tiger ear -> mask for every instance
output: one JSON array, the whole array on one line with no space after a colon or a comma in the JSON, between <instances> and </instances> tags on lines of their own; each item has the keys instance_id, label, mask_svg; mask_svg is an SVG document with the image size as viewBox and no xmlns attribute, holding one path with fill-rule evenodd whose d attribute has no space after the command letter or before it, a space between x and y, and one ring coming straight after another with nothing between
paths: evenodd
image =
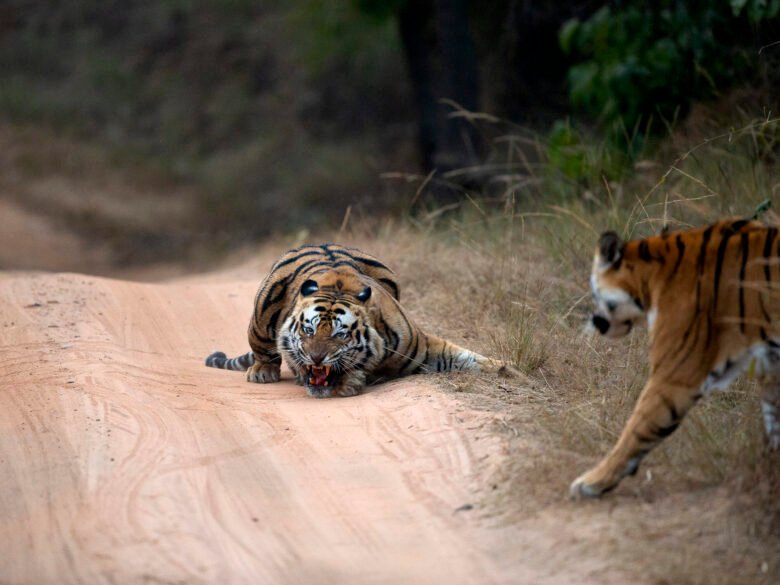
<instances>
[{"instance_id":1,"label":"tiger ear","mask_svg":"<svg viewBox=\"0 0 780 585\"><path fill-rule=\"evenodd\" d=\"M600 237L598 245L598 251L600 258L600 263L602 266L618 264L622 256L624 244L620 237L613 231L608 231L603 233Z\"/></svg>"},{"instance_id":2,"label":"tiger ear","mask_svg":"<svg viewBox=\"0 0 780 585\"><path fill-rule=\"evenodd\" d=\"M301 295L305 297L311 295L319 289L317 282L310 279L303 282L301 286L300 291Z\"/></svg>"},{"instance_id":3,"label":"tiger ear","mask_svg":"<svg viewBox=\"0 0 780 585\"><path fill-rule=\"evenodd\" d=\"M361 302L366 302L371 296L372 291L370 286L369 286L356 295L357 300Z\"/></svg>"}]
</instances>

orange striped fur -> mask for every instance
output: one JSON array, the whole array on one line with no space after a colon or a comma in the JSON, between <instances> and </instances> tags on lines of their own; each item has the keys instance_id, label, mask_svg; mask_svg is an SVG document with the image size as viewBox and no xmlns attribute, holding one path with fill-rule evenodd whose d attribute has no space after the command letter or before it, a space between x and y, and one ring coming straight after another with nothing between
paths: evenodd
<instances>
[{"instance_id":1,"label":"orange striped fur","mask_svg":"<svg viewBox=\"0 0 780 585\"><path fill-rule=\"evenodd\" d=\"M728 219L706 227L669 233L624 243L613 231L603 234L596 249L590 283L596 307L592 319L593 326L606 336L619 337L628 333L636 322L647 317L650 336L650 376L615 447L601 462L573 482L570 493L575 497L599 495L616 487L623 477L635 473L642 458L665 437L672 433L692 406L712 389L725 389L738 374L753 364L764 377L764 420L770 446L780 447L780 423L778 417L780 402L780 303L775 290L780 282L780 239L777 228L750 220Z\"/></svg>"},{"instance_id":2,"label":"orange striped fur","mask_svg":"<svg viewBox=\"0 0 780 585\"><path fill-rule=\"evenodd\" d=\"M424 372L468 370L495 372L513 370L503 364L421 331L408 316L399 302L400 292L394 273L377 259L358 250L333 244L306 246L289 251L277 262L258 290L248 334L251 352L229 360L221 351L206 358L206 365L235 370L246 370L248 381L263 383L279 381L282 358L311 396L319 397L355 395L370 381Z\"/></svg>"}]
</instances>

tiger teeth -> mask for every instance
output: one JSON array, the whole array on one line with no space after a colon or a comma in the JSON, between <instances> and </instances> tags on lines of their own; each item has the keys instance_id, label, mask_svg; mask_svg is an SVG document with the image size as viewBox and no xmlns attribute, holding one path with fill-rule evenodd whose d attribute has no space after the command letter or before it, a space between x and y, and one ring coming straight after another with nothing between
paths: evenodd
<instances>
[{"instance_id":1,"label":"tiger teeth","mask_svg":"<svg viewBox=\"0 0 780 585\"><path fill-rule=\"evenodd\" d=\"M331 366L325 365L319 366L313 365L308 367L309 375L308 380L309 384L314 385L329 386L327 378L328 378L331 372Z\"/></svg>"}]
</instances>

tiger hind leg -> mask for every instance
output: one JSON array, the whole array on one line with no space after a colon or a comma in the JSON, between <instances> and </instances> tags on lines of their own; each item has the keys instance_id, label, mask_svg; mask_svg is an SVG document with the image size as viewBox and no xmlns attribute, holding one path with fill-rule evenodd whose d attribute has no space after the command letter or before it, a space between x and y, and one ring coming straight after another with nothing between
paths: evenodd
<instances>
[{"instance_id":1,"label":"tiger hind leg","mask_svg":"<svg viewBox=\"0 0 780 585\"><path fill-rule=\"evenodd\" d=\"M650 380L641 393L633 412L612 451L594 467L576 479L570 486L570 496L575 499L586 497L597 497L615 488L625 476L635 474L641 461L653 448L674 431L699 395L696 390L684 387L661 384Z\"/></svg>"},{"instance_id":2,"label":"tiger hind leg","mask_svg":"<svg viewBox=\"0 0 780 585\"><path fill-rule=\"evenodd\" d=\"M771 450L776 450L780 449L780 376L776 375L767 380L764 385L764 390L762 400L762 409L764 424L768 445Z\"/></svg>"},{"instance_id":3,"label":"tiger hind leg","mask_svg":"<svg viewBox=\"0 0 780 585\"><path fill-rule=\"evenodd\" d=\"M484 356L450 342L434 336L427 336L427 342L428 346L427 359L421 366L424 371L433 372L474 371L499 374L513 377L524 377L522 373L512 366L504 362Z\"/></svg>"},{"instance_id":4,"label":"tiger hind leg","mask_svg":"<svg viewBox=\"0 0 780 585\"><path fill-rule=\"evenodd\" d=\"M498 360L481 356L478 356L482 359L478 359L477 363L481 372L493 373L509 377L520 378L525 378L524 374L519 370L513 366L505 362Z\"/></svg>"}]
</instances>

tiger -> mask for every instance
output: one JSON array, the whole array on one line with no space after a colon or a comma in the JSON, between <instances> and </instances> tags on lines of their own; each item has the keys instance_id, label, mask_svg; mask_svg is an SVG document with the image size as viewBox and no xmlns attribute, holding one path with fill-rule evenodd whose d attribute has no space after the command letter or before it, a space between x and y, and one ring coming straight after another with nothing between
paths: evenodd
<instances>
[{"instance_id":1,"label":"tiger","mask_svg":"<svg viewBox=\"0 0 780 585\"><path fill-rule=\"evenodd\" d=\"M369 383L424 372L475 371L519 375L512 366L484 356L422 331L410 318L400 303L400 289L394 272L376 258L359 250L332 243L299 247L286 252L275 264L260 285L254 300L254 311L247 330L250 352L230 359L222 352L214 352L206 358L206 366L247 372L247 381L257 383L272 383L280 380L280 366L283 359L294 375L297 383L304 386L309 396L318 398L355 396Z\"/></svg>"},{"instance_id":2,"label":"tiger","mask_svg":"<svg viewBox=\"0 0 780 585\"><path fill-rule=\"evenodd\" d=\"M729 218L704 227L665 233L624 243L614 231L601 234L593 259L590 283L595 307L589 323L604 336L618 338L627 335L636 323L646 320L649 331L649 377L613 450L594 467L578 477L570 486L571 498L597 497L615 488L624 477L635 474L643 458L666 437L674 432L692 406L713 390L725 390L738 375L748 369L759 374L763 387L762 410L769 449L780 448L780 306L774 294L780 280L780 240L777 227L749 219Z\"/></svg>"}]
</instances>

